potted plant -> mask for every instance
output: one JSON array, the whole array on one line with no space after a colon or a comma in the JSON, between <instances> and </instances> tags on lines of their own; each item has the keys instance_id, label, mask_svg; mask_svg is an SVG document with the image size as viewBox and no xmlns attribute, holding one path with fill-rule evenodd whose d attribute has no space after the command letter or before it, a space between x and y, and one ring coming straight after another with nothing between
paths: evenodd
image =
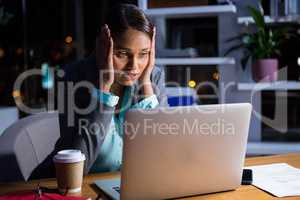
<instances>
[{"instance_id":1,"label":"potted plant","mask_svg":"<svg viewBox=\"0 0 300 200\"><path fill-rule=\"evenodd\" d=\"M225 56L236 50L243 49L243 56L241 60L241 65L244 70L250 59L252 59L252 73L253 79L257 82L261 81L263 82L276 81L278 76L278 60L277 58L280 54L280 46L282 42L286 37L285 31L277 29L273 31L271 27L267 27L264 18L263 14L255 8L249 6L248 8L252 17L254 20L254 24L256 27L256 31L252 32L249 31L242 33L236 37L227 40L228 42L238 40L240 41L240 43L230 48L226 51Z\"/></svg>"}]
</instances>

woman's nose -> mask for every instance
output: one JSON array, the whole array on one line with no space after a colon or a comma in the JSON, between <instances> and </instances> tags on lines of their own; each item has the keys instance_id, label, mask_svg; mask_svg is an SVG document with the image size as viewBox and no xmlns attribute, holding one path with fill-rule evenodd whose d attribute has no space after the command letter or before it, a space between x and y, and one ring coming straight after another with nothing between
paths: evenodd
<instances>
[{"instance_id":1,"label":"woman's nose","mask_svg":"<svg viewBox=\"0 0 300 200\"><path fill-rule=\"evenodd\" d=\"M128 70L133 71L138 70L138 60L135 58L134 58L130 59L130 61L128 63L128 68L127 66Z\"/></svg>"}]
</instances>

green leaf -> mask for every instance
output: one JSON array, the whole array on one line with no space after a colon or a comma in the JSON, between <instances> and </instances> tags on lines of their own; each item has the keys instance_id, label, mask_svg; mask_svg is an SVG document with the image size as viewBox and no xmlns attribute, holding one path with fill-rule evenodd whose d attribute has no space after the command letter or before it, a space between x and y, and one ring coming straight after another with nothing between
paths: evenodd
<instances>
[{"instance_id":1,"label":"green leaf","mask_svg":"<svg viewBox=\"0 0 300 200\"><path fill-rule=\"evenodd\" d=\"M251 41L251 36L247 35L242 38L242 42L246 45L247 45L251 44L252 40Z\"/></svg>"},{"instance_id":2,"label":"green leaf","mask_svg":"<svg viewBox=\"0 0 300 200\"><path fill-rule=\"evenodd\" d=\"M244 46L244 44L239 44L234 46L233 46L227 50L226 51L224 54L224 56L226 56L234 51L239 50L237 49L242 49Z\"/></svg>"},{"instance_id":3,"label":"green leaf","mask_svg":"<svg viewBox=\"0 0 300 200\"><path fill-rule=\"evenodd\" d=\"M224 41L227 42L232 42L238 40L242 40L243 38L244 37L250 34L246 33L241 33L241 34L234 37L229 38Z\"/></svg>"},{"instance_id":4,"label":"green leaf","mask_svg":"<svg viewBox=\"0 0 300 200\"><path fill-rule=\"evenodd\" d=\"M281 55L281 51L277 49L278 50L273 51L276 53L274 54Z\"/></svg>"},{"instance_id":5,"label":"green leaf","mask_svg":"<svg viewBox=\"0 0 300 200\"><path fill-rule=\"evenodd\" d=\"M244 56L241 60L241 65L243 69L244 71L246 67L248 62L250 61L248 60L252 57L251 56L250 54L246 54L248 55L244 55Z\"/></svg>"},{"instance_id":6,"label":"green leaf","mask_svg":"<svg viewBox=\"0 0 300 200\"><path fill-rule=\"evenodd\" d=\"M264 16L261 14L262 13L253 7L252 6L248 6L248 8L252 17L253 17L255 23L259 29L265 29L265 25Z\"/></svg>"}]
</instances>

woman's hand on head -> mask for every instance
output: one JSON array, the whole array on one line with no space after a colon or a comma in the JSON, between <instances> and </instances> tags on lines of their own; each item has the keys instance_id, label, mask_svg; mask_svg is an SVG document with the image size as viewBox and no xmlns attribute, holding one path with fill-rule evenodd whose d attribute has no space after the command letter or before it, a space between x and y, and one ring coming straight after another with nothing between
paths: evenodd
<instances>
[{"instance_id":1,"label":"woman's hand on head","mask_svg":"<svg viewBox=\"0 0 300 200\"><path fill-rule=\"evenodd\" d=\"M144 96L145 97L150 96L154 94L153 88L151 82L151 74L155 65L155 40L156 30L154 26L153 30L153 34L151 43L151 47L150 51L149 60L147 65L139 79Z\"/></svg>"},{"instance_id":2,"label":"woman's hand on head","mask_svg":"<svg viewBox=\"0 0 300 200\"><path fill-rule=\"evenodd\" d=\"M105 24L101 29L101 31L98 36L96 40L96 63L99 68L99 89L100 89L105 92L110 92L111 87L114 82L114 77L113 56L113 40L108 26Z\"/></svg>"},{"instance_id":3,"label":"woman's hand on head","mask_svg":"<svg viewBox=\"0 0 300 200\"><path fill-rule=\"evenodd\" d=\"M153 34L151 42L151 47L150 51L149 60L147 65L139 79L141 83L148 83L152 81L150 79L151 75L151 74L155 65L155 41L156 29L154 26L153 30Z\"/></svg>"}]
</instances>

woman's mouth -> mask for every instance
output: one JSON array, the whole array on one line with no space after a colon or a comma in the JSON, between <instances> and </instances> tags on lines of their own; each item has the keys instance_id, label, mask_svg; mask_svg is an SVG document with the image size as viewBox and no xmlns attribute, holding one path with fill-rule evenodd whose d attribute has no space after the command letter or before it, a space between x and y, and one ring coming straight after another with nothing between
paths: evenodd
<instances>
[{"instance_id":1,"label":"woman's mouth","mask_svg":"<svg viewBox=\"0 0 300 200\"><path fill-rule=\"evenodd\" d=\"M134 80L138 77L138 73L133 73L129 72L127 73L128 72L124 73L124 74L126 78L127 79Z\"/></svg>"}]
</instances>

